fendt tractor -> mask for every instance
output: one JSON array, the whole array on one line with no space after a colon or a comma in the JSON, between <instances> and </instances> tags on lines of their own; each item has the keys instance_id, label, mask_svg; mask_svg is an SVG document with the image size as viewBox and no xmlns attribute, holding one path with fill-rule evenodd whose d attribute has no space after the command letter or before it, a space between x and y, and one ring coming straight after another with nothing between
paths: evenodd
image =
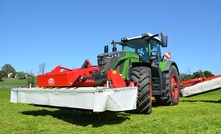
<instances>
[{"instance_id":1,"label":"fendt tractor","mask_svg":"<svg viewBox=\"0 0 221 134\"><path fill-rule=\"evenodd\" d=\"M153 34L145 33L140 36L132 37L133 38L123 37L120 42L111 41L113 51L109 52L109 45L104 46L104 53L97 56L98 65L94 66L86 59L81 68L74 69L70 69L60 66L58 66L50 72L43 74L37 76L37 87L27 88L14 88L11 92L11 102L17 103L18 102L46 106L71 108L81 110L91 110L94 112L115 111L126 111L134 113L147 114L152 111L152 96L155 97L156 103L160 105L167 105L169 106L178 104L180 92L179 73L178 67L176 63L170 59L170 53L161 54L161 47L167 47L167 37L162 34ZM116 49L121 47L123 48L120 52Z\"/></svg>"}]
</instances>

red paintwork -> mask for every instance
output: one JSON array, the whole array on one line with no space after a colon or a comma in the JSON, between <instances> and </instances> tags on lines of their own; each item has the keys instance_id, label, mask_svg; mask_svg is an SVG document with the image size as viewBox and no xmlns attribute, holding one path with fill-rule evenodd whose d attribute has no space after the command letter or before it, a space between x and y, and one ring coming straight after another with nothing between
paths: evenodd
<instances>
[{"instance_id":1,"label":"red paintwork","mask_svg":"<svg viewBox=\"0 0 221 134\"><path fill-rule=\"evenodd\" d=\"M84 67L82 68L72 69L64 68L66 67L57 66L55 69L48 73L40 75L37 76L37 86L40 87L83 87L102 86L108 86L104 84L97 85L99 84L96 84L93 78L93 73L96 72L100 71L100 67L98 66L92 66L90 62L87 60L84 62L86 63ZM126 84L124 80L118 71L110 70L108 71L107 72L107 80L108 80L110 85L108 85L112 88L126 87Z\"/></svg>"},{"instance_id":2,"label":"red paintwork","mask_svg":"<svg viewBox=\"0 0 221 134\"><path fill-rule=\"evenodd\" d=\"M176 76L176 75L173 74L171 78L171 92L174 99L177 99L179 96L179 91L178 84L178 80Z\"/></svg>"},{"instance_id":3,"label":"red paintwork","mask_svg":"<svg viewBox=\"0 0 221 134\"><path fill-rule=\"evenodd\" d=\"M85 86L83 87L94 86L98 85L93 81L95 80L92 79L88 79L84 81L85 80L80 79L81 76L93 77L93 72L96 72L100 70L101 69L97 66L92 66L88 60L86 60L87 65L85 68L69 69L64 67L58 66L55 69L48 73L40 75L37 76L37 86L42 87L70 87L74 86L79 87Z\"/></svg>"},{"instance_id":4,"label":"red paintwork","mask_svg":"<svg viewBox=\"0 0 221 134\"><path fill-rule=\"evenodd\" d=\"M115 88L126 87L126 83L125 82L123 78L122 80L122 78L118 71L111 70L107 71L107 78L110 82L111 80L111 86L110 84L111 88Z\"/></svg>"},{"instance_id":5,"label":"red paintwork","mask_svg":"<svg viewBox=\"0 0 221 134\"><path fill-rule=\"evenodd\" d=\"M216 75L218 76L208 77L209 78L204 77L192 79L180 82L181 89L182 88L183 88L187 87L192 86L199 83L210 80L220 77L221 77L221 75Z\"/></svg>"}]
</instances>

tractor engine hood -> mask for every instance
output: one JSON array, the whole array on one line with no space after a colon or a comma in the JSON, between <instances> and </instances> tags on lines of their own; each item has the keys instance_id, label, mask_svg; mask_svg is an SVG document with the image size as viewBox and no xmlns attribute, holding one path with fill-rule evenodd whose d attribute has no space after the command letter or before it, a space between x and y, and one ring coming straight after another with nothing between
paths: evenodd
<instances>
[{"instance_id":1,"label":"tractor engine hood","mask_svg":"<svg viewBox=\"0 0 221 134\"><path fill-rule=\"evenodd\" d=\"M101 54L97 56L97 59L98 65L100 68L100 70L106 71L115 69L116 64L119 60L120 58L126 55L126 51L120 51L118 52L114 52Z\"/></svg>"}]
</instances>

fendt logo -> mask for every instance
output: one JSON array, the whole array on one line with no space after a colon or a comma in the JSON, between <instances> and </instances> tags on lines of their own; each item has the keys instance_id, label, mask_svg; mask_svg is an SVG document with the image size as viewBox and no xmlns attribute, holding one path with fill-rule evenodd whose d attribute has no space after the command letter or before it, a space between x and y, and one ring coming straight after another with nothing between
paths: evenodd
<instances>
[{"instance_id":1,"label":"fendt logo","mask_svg":"<svg viewBox=\"0 0 221 134\"><path fill-rule=\"evenodd\" d=\"M55 80L53 78L49 78L48 81L49 86L50 85L54 85L55 84Z\"/></svg>"}]
</instances>

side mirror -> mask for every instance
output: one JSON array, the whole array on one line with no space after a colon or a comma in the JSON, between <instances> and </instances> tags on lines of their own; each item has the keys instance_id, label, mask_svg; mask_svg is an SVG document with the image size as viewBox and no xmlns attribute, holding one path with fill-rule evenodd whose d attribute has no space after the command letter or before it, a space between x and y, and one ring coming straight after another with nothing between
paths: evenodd
<instances>
[{"instance_id":1,"label":"side mirror","mask_svg":"<svg viewBox=\"0 0 221 134\"><path fill-rule=\"evenodd\" d=\"M163 35L161 41L162 39L162 47L167 47L167 43L168 37Z\"/></svg>"},{"instance_id":2,"label":"side mirror","mask_svg":"<svg viewBox=\"0 0 221 134\"><path fill-rule=\"evenodd\" d=\"M105 45L104 48L104 53L108 53L108 45Z\"/></svg>"}]
</instances>

